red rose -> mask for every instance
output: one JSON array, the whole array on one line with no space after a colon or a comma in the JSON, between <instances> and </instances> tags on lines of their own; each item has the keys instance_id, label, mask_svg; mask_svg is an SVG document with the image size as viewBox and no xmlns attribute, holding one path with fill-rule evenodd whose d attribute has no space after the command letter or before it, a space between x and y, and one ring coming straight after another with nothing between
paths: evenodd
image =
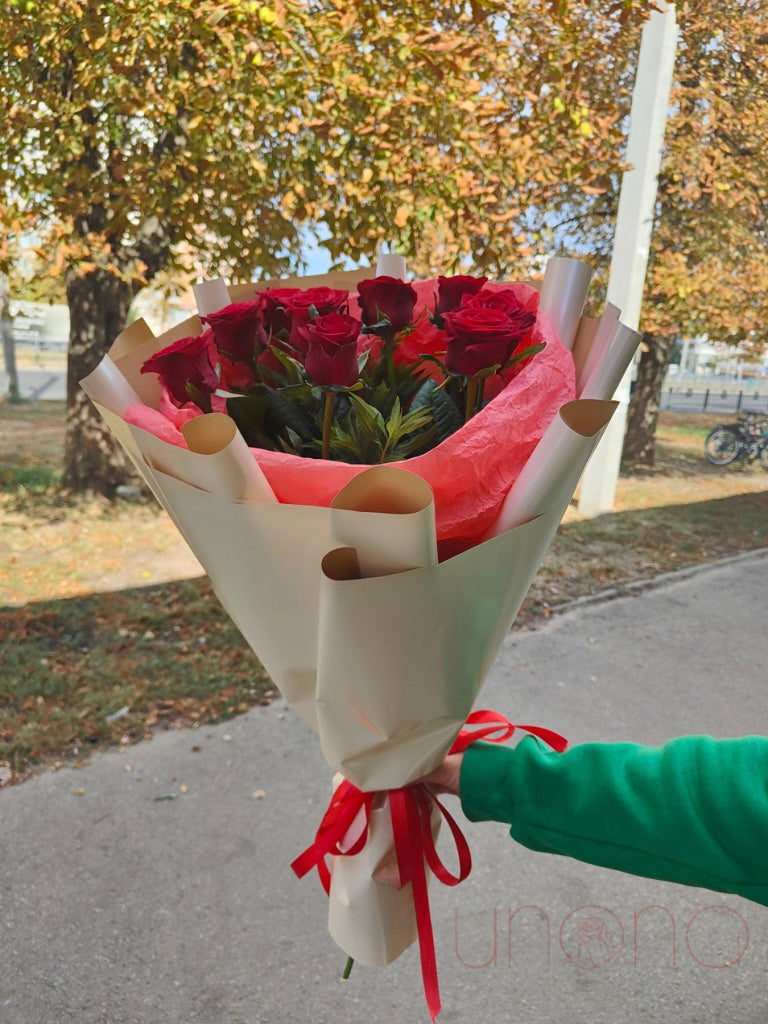
<instances>
[{"instance_id":1,"label":"red rose","mask_svg":"<svg viewBox=\"0 0 768 1024\"><path fill-rule=\"evenodd\" d=\"M269 337L275 337L283 330L288 331L290 324L290 315L286 306L289 297L301 291L297 288L276 288L266 290L261 293L265 301L264 316L264 325Z\"/></svg>"},{"instance_id":2,"label":"red rose","mask_svg":"<svg viewBox=\"0 0 768 1024\"><path fill-rule=\"evenodd\" d=\"M363 323L371 327L383 320L387 320L395 334L412 323L417 296L413 287L399 279L387 276L382 276L360 282L358 286L358 294Z\"/></svg>"},{"instance_id":3,"label":"red rose","mask_svg":"<svg viewBox=\"0 0 768 1024\"><path fill-rule=\"evenodd\" d=\"M357 343L362 325L360 321L346 314L332 313L320 316L298 328L307 346L305 365L306 372L316 384L324 386L352 387L360 377L357 358Z\"/></svg>"},{"instance_id":4,"label":"red rose","mask_svg":"<svg viewBox=\"0 0 768 1024\"><path fill-rule=\"evenodd\" d=\"M462 302L465 296L471 297L481 290L487 281L487 277L476 277L465 275L457 275L450 277L438 277L438 291L436 312L439 316L451 311Z\"/></svg>"},{"instance_id":5,"label":"red rose","mask_svg":"<svg viewBox=\"0 0 768 1024\"><path fill-rule=\"evenodd\" d=\"M183 338L157 353L145 362L141 368L141 373L156 373L164 384L174 401L180 405L193 401L205 412L211 411L210 395L218 388L218 380L214 367L211 362L211 332L205 332L197 337Z\"/></svg>"},{"instance_id":6,"label":"red rose","mask_svg":"<svg viewBox=\"0 0 768 1024\"><path fill-rule=\"evenodd\" d=\"M309 309L310 306L314 306L320 316L329 313L341 313L348 303L348 291L323 286L320 286L303 290L298 290L286 298L286 304L290 311Z\"/></svg>"},{"instance_id":7,"label":"red rose","mask_svg":"<svg viewBox=\"0 0 768 1024\"><path fill-rule=\"evenodd\" d=\"M269 342L264 322L264 313L266 302L261 293L252 300L231 304L217 312L201 318L203 322L209 324L212 330L216 347L220 352L232 361L250 363Z\"/></svg>"},{"instance_id":8,"label":"red rose","mask_svg":"<svg viewBox=\"0 0 768 1024\"><path fill-rule=\"evenodd\" d=\"M241 390L249 388L254 382L255 376L251 366L242 362L233 362L225 356L219 355L219 385L222 390Z\"/></svg>"},{"instance_id":9,"label":"red rose","mask_svg":"<svg viewBox=\"0 0 768 1024\"><path fill-rule=\"evenodd\" d=\"M521 329L518 320L503 309L488 307L467 302L444 316L447 341L445 364L450 372L458 375L473 376L490 367L504 365L525 333L531 328L528 322Z\"/></svg>"},{"instance_id":10,"label":"red rose","mask_svg":"<svg viewBox=\"0 0 768 1024\"><path fill-rule=\"evenodd\" d=\"M536 316L535 312L525 306L511 288L484 288L474 295L465 295L461 301L461 306L470 305L475 308L480 308L502 310L518 325L521 336L528 332L535 322Z\"/></svg>"},{"instance_id":11,"label":"red rose","mask_svg":"<svg viewBox=\"0 0 768 1024\"><path fill-rule=\"evenodd\" d=\"M340 314L346 312L349 296L347 291L320 286L304 290L297 290L291 295L286 296L285 303L288 320L288 345L303 355L306 351L306 342L299 329L310 321L310 310L312 306L319 316L334 313Z\"/></svg>"}]
</instances>

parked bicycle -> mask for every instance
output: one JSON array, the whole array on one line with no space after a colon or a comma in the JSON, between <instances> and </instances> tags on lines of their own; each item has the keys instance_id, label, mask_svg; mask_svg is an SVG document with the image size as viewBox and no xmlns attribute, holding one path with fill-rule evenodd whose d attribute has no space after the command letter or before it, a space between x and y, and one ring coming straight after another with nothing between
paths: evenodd
<instances>
[{"instance_id":1,"label":"parked bicycle","mask_svg":"<svg viewBox=\"0 0 768 1024\"><path fill-rule=\"evenodd\" d=\"M768 470L768 418L757 414L747 414L737 423L719 424L709 433L705 440L705 454L708 461L717 466L726 466L738 460L751 462L758 458L763 469Z\"/></svg>"}]
</instances>

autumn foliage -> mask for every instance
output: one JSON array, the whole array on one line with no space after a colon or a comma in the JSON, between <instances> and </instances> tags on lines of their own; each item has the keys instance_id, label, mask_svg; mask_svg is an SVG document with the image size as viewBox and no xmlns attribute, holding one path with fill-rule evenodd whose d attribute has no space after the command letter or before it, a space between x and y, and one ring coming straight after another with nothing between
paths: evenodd
<instances>
[{"instance_id":1,"label":"autumn foliage","mask_svg":"<svg viewBox=\"0 0 768 1024\"><path fill-rule=\"evenodd\" d=\"M419 273L471 269L497 277L525 274L547 239L547 211L615 188L623 150L623 124L641 18L651 5L645 0L569 4L554 0L395 3L336 0L10 0L0 8L0 92L4 106L4 130L0 139L0 211L6 231L0 254L6 265L33 234L52 275L65 275L72 321L66 482L111 492L125 473L76 387L121 329L134 293L159 273L188 263L233 278L278 275L297 266L305 229L311 226L333 261L370 262L381 239L397 243Z\"/></svg>"},{"instance_id":2,"label":"autumn foliage","mask_svg":"<svg viewBox=\"0 0 768 1024\"><path fill-rule=\"evenodd\" d=\"M735 13L710 0L686 0L678 9L680 36L662 170L659 181L657 211L642 317L645 342L630 414L625 458L652 465L658 406L664 377L676 340L703 335L712 341L739 343L744 351L758 356L768 342L768 30L767 0L746 0Z\"/></svg>"}]
</instances>

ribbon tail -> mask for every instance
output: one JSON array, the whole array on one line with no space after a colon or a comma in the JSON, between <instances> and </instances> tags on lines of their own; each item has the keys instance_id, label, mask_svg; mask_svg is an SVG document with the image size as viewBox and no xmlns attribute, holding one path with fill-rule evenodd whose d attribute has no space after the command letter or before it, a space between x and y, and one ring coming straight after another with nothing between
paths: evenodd
<instances>
[{"instance_id":1,"label":"ribbon tail","mask_svg":"<svg viewBox=\"0 0 768 1024\"><path fill-rule=\"evenodd\" d=\"M401 883L411 881L419 944L423 985L428 1010L434 1024L441 1010L436 957L424 862L422 834L424 828L430 829L429 819L425 824L413 794L407 790L399 789L390 791L390 805L396 854Z\"/></svg>"},{"instance_id":2,"label":"ribbon tail","mask_svg":"<svg viewBox=\"0 0 768 1024\"><path fill-rule=\"evenodd\" d=\"M556 732L543 727L528 725L518 725L517 728L525 731L541 739L557 752L562 753L566 748L568 744L568 740L560 734Z\"/></svg>"}]
</instances>

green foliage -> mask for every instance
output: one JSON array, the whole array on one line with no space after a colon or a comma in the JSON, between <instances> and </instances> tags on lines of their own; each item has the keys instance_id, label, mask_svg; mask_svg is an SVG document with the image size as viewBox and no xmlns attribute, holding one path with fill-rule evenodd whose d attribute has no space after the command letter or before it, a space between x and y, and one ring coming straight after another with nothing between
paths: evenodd
<instances>
[{"instance_id":1,"label":"green foliage","mask_svg":"<svg viewBox=\"0 0 768 1024\"><path fill-rule=\"evenodd\" d=\"M434 380L428 379L422 386L412 402L411 411L422 409L432 409L435 435L435 443L440 443L463 426L463 417L459 410L456 400L448 394L444 387L439 387Z\"/></svg>"},{"instance_id":2,"label":"green foliage","mask_svg":"<svg viewBox=\"0 0 768 1024\"><path fill-rule=\"evenodd\" d=\"M380 380L376 362L373 376L365 375L353 388L329 389L335 394L329 458L356 464L376 464L404 459L428 450L438 442L436 427L431 423L437 408L447 397L424 385L418 364L396 366L396 389L391 392L387 379ZM320 457L322 453L323 423L326 389L319 388L304 378L300 365L273 345L272 352L280 357L288 375L285 379L270 370L270 384L255 382L246 394L228 398L227 409L249 445L303 456ZM454 403L449 399L455 414L448 431L446 419L442 415L440 440L460 427L463 422ZM302 383L289 383L297 371L301 375ZM418 392L422 396L417 403L412 397Z\"/></svg>"},{"instance_id":3,"label":"green foliage","mask_svg":"<svg viewBox=\"0 0 768 1024\"><path fill-rule=\"evenodd\" d=\"M47 465L33 466L27 466L5 465L0 462L0 489L7 494L12 494L18 499L22 499L28 495L39 495L49 492L56 487L60 479L61 472Z\"/></svg>"},{"instance_id":4,"label":"green foliage","mask_svg":"<svg viewBox=\"0 0 768 1024\"><path fill-rule=\"evenodd\" d=\"M350 408L346 417L334 425L331 437L331 452L334 457L356 464L375 464L403 460L429 449L434 444L434 429L432 425L432 410L428 407L411 410L404 414L397 396L386 420L378 410L354 393L349 393Z\"/></svg>"}]
</instances>

